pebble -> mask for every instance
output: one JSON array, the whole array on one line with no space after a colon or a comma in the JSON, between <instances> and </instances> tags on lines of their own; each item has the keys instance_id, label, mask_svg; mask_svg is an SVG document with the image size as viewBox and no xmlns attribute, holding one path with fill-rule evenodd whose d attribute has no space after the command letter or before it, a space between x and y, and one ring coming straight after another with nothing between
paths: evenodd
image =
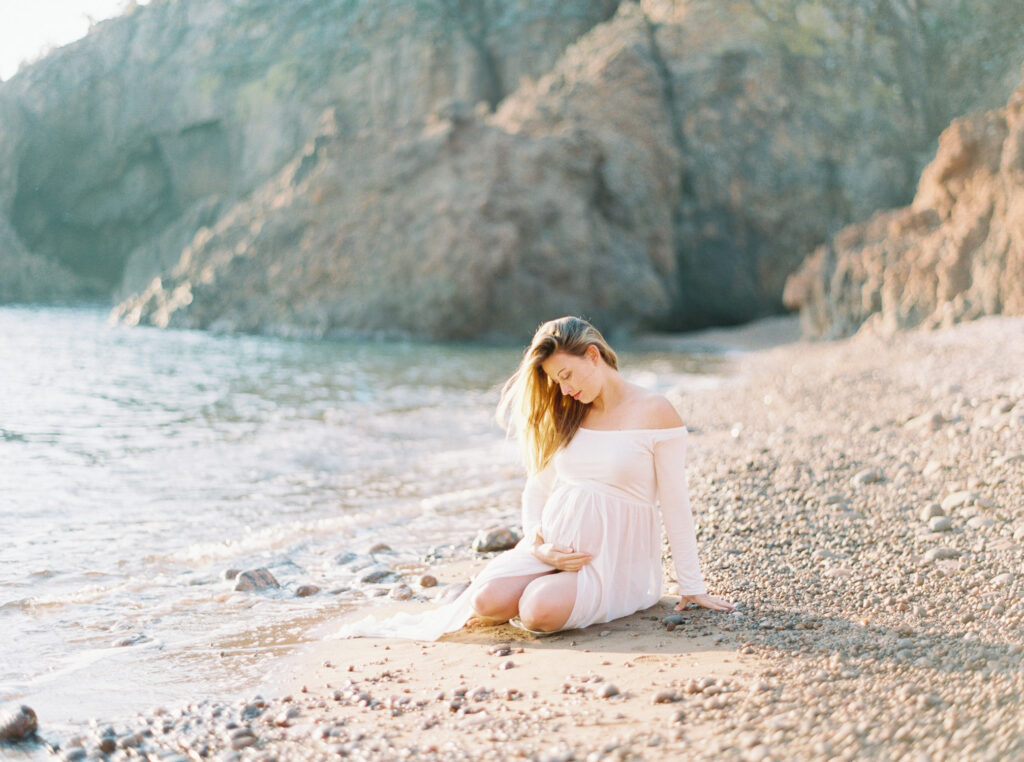
<instances>
[{"instance_id":1,"label":"pebble","mask_svg":"<svg viewBox=\"0 0 1024 762\"><path fill-rule=\"evenodd\" d=\"M652 703L657 704L672 703L680 699L674 691L666 689L657 692L652 699Z\"/></svg>"},{"instance_id":2,"label":"pebble","mask_svg":"<svg viewBox=\"0 0 1024 762\"><path fill-rule=\"evenodd\" d=\"M424 574L419 577L418 583L421 587L426 588L430 588L435 586L439 583L436 577L430 574Z\"/></svg>"},{"instance_id":3,"label":"pebble","mask_svg":"<svg viewBox=\"0 0 1024 762\"><path fill-rule=\"evenodd\" d=\"M480 531L471 543L473 551L480 553L508 550L515 546L521 540L521 535L513 529L508 527L499 527Z\"/></svg>"},{"instance_id":4,"label":"pebble","mask_svg":"<svg viewBox=\"0 0 1024 762\"><path fill-rule=\"evenodd\" d=\"M312 584L300 585L296 590L296 597L307 597L320 592L321 588Z\"/></svg>"},{"instance_id":5,"label":"pebble","mask_svg":"<svg viewBox=\"0 0 1024 762\"><path fill-rule=\"evenodd\" d=\"M927 505L922 509L921 516L921 520L927 523L934 517L942 517L946 515L939 503L934 502Z\"/></svg>"},{"instance_id":6,"label":"pebble","mask_svg":"<svg viewBox=\"0 0 1024 762\"><path fill-rule=\"evenodd\" d=\"M605 683L598 691L598 696L601 698L609 698L620 695L619 689L613 684L609 683Z\"/></svg>"},{"instance_id":7,"label":"pebble","mask_svg":"<svg viewBox=\"0 0 1024 762\"><path fill-rule=\"evenodd\" d=\"M271 572L265 568L254 569L237 574L237 580L234 589L236 591L258 591L279 588L280 586L277 580Z\"/></svg>"},{"instance_id":8,"label":"pebble","mask_svg":"<svg viewBox=\"0 0 1024 762\"><path fill-rule=\"evenodd\" d=\"M380 542L374 544L368 549L367 553L372 554L382 552L388 552L393 551L391 547L385 543Z\"/></svg>"},{"instance_id":9,"label":"pebble","mask_svg":"<svg viewBox=\"0 0 1024 762\"><path fill-rule=\"evenodd\" d=\"M962 506L973 502L977 500L979 496L976 491L963 490L952 493L941 501L941 509L948 514L951 511Z\"/></svg>"},{"instance_id":10,"label":"pebble","mask_svg":"<svg viewBox=\"0 0 1024 762\"><path fill-rule=\"evenodd\" d=\"M857 487L884 482L885 478L884 474L878 469L874 468L868 468L862 470L855 475L852 480L853 484Z\"/></svg>"},{"instance_id":11,"label":"pebble","mask_svg":"<svg viewBox=\"0 0 1024 762\"><path fill-rule=\"evenodd\" d=\"M951 520L946 516L933 516L928 522L929 530L933 532L943 532L951 530L952 526Z\"/></svg>"},{"instance_id":12,"label":"pebble","mask_svg":"<svg viewBox=\"0 0 1024 762\"><path fill-rule=\"evenodd\" d=\"M391 589L389 595L392 599L399 600L408 600L413 596L413 592L408 585L402 584L398 584Z\"/></svg>"},{"instance_id":13,"label":"pebble","mask_svg":"<svg viewBox=\"0 0 1024 762\"><path fill-rule=\"evenodd\" d=\"M958 552L953 549L946 547L937 547L926 552L925 559L929 561L943 560L956 558L959 554Z\"/></svg>"},{"instance_id":14,"label":"pebble","mask_svg":"<svg viewBox=\"0 0 1024 762\"><path fill-rule=\"evenodd\" d=\"M0 742L10 743L24 740L32 736L38 728L38 721L35 711L27 705L11 705L0 711Z\"/></svg>"},{"instance_id":15,"label":"pebble","mask_svg":"<svg viewBox=\"0 0 1024 762\"><path fill-rule=\"evenodd\" d=\"M394 572L390 569L386 567L374 567L371 571L367 572L360 578L360 582L368 584L375 584L386 580L393 576Z\"/></svg>"}]
</instances>

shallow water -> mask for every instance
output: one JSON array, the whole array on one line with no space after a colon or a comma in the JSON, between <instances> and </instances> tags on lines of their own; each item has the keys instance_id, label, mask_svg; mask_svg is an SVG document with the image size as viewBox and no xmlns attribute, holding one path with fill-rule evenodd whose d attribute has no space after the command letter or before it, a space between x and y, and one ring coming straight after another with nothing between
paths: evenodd
<instances>
[{"instance_id":1,"label":"shallow water","mask_svg":"<svg viewBox=\"0 0 1024 762\"><path fill-rule=\"evenodd\" d=\"M517 363L521 349L458 345L294 340L109 326L104 307L0 307L0 702L17 701L34 707L45 730L71 729L93 716L115 719L154 705L233 695L250 688L315 625L354 606L372 605L374 590L353 583L370 544L384 541L396 550L376 560L407 569L420 568L424 554L467 542L479 527L511 515L523 477L513 448L491 417L499 385ZM662 390L715 367L712 358L629 352L623 356L630 379ZM282 588L268 593L236 593L224 570L269 567ZM298 584L317 584L324 592L304 599L294 596ZM358 555L354 565L335 561L345 551Z\"/></svg>"}]
</instances>

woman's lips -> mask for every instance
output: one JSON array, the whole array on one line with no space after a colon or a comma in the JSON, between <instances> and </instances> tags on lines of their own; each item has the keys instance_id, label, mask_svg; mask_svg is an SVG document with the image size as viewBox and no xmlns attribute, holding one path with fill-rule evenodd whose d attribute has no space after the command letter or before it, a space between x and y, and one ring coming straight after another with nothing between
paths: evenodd
<instances>
[{"instance_id":1,"label":"woman's lips","mask_svg":"<svg viewBox=\"0 0 1024 762\"><path fill-rule=\"evenodd\" d=\"M580 396L581 396L581 392L578 392L573 395L572 395L574 399L579 400Z\"/></svg>"}]
</instances>

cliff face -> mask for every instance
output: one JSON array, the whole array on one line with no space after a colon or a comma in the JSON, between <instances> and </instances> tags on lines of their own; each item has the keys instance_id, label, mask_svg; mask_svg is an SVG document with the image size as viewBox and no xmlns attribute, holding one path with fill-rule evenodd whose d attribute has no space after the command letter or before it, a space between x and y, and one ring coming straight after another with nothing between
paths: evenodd
<instances>
[{"instance_id":1,"label":"cliff face","mask_svg":"<svg viewBox=\"0 0 1024 762\"><path fill-rule=\"evenodd\" d=\"M0 215L8 219L26 248L77 273L118 285L127 265L131 275L121 291L127 294L145 285L165 259L181 253L153 252L157 238L190 219L200 221L215 202L228 205L257 189L296 154L312 132L324 108L340 104L351 127L387 131L422 118L446 99L495 102L523 76L538 75L552 65L567 44L615 10L613 2L528 0L514 2L301 0L290 2L207 0L157 0L130 15L101 23L86 39L61 49L0 86Z\"/></svg>"},{"instance_id":2,"label":"cliff face","mask_svg":"<svg viewBox=\"0 0 1024 762\"><path fill-rule=\"evenodd\" d=\"M1024 5L1000 2L967 25L953 0L936 0L923 15L917 5L892 2L876 14L859 2L734 1L554 2L550 0L395 0L391 3L309 0L290 3L164 0L111 23L0 87L0 150L0 210L26 249L80 274L107 279L126 297L115 313L125 322L300 334L396 333L446 337L525 333L554 313L581 312L608 326L692 327L741 321L779 310L784 280L808 252L848 222L909 199L933 140L954 115L1007 93L1006 70L1024 60Z\"/></svg>"},{"instance_id":3,"label":"cliff face","mask_svg":"<svg viewBox=\"0 0 1024 762\"><path fill-rule=\"evenodd\" d=\"M916 326L933 327L990 314L1024 314L1024 83L1004 108L956 120L940 137L937 155L924 171L911 206L878 214L865 223L848 227L815 252L787 282L785 298L791 308L800 308L806 334L818 337L845 336L865 325L884 332Z\"/></svg>"}]
</instances>

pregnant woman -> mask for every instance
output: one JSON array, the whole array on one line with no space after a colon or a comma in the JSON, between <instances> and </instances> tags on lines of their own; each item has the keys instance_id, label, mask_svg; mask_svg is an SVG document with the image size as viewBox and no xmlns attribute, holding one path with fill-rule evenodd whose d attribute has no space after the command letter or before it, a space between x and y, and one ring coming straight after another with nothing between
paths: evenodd
<instances>
[{"instance_id":1,"label":"pregnant woman","mask_svg":"<svg viewBox=\"0 0 1024 762\"><path fill-rule=\"evenodd\" d=\"M508 621L532 632L548 633L606 622L652 606L662 596L661 533L663 524L669 540L681 597L677 610L690 602L714 610L731 611L732 603L707 594L699 568L695 534L685 475L687 429L667 399L626 381L619 373L617 357L602 335L589 323L573 316L545 322L537 331L516 372L505 385L497 413L519 440L529 474L522 502L524 537L516 547L491 561L457 600L421 615L399 614L382 622L369 618L345 627L339 635L435 639L466 624L496 624Z\"/></svg>"}]
</instances>

